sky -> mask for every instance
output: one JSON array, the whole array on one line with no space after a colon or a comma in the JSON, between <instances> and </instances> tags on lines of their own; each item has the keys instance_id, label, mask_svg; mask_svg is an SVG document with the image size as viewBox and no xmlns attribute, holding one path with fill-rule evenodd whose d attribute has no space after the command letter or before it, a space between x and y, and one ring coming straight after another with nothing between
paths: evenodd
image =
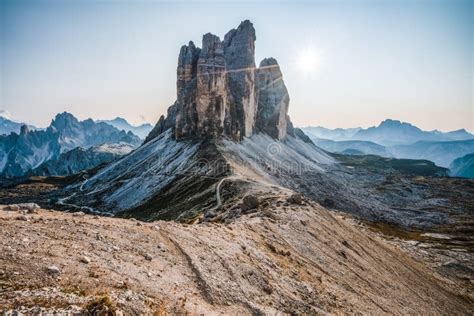
<instances>
[{"instance_id":1,"label":"sky","mask_svg":"<svg viewBox=\"0 0 474 316\"><path fill-rule=\"evenodd\" d=\"M203 34L210 32L221 37L245 19L250 19L256 30L256 64L266 56L278 59L290 96L290 115L295 126L366 127L377 125L387 117L412 123L425 130L452 130L462 128L474 131L474 90L473 86L474 58L474 1L451 0L441 1L401 1L389 0L367 1L172 1L54 1L0 0L0 112L16 120L42 127L47 126L57 112L69 111L79 118L108 119L120 116L135 124L146 122L154 123L176 99L176 67L180 47L192 40L200 47Z\"/></svg>"}]
</instances>

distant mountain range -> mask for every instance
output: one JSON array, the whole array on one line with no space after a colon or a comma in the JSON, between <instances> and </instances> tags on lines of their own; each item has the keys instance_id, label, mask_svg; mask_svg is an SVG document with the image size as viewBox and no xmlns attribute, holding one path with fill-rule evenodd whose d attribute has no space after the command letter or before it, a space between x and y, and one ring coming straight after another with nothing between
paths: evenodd
<instances>
[{"instance_id":1,"label":"distant mountain range","mask_svg":"<svg viewBox=\"0 0 474 316\"><path fill-rule=\"evenodd\" d=\"M31 170L39 167L44 163L50 160L57 160L62 154L79 147L84 149L105 144L111 144L126 143L133 147L138 146L141 142L140 138L131 132L121 131L111 125L104 123L97 123L90 119L79 121L70 113L65 112L57 115L52 121L49 127L43 130L36 130L30 131L27 126L21 126L19 134L15 133L7 135L0 136L0 175L8 177L24 176ZM81 162L75 162L76 165Z\"/></svg>"},{"instance_id":2,"label":"distant mountain range","mask_svg":"<svg viewBox=\"0 0 474 316\"><path fill-rule=\"evenodd\" d=\"M369 141L383 146L404 145L409 145L421 141L454 141L474 139L474 135L463 129L449 132L433 131L424 131L414 125L396 120L386 119L377 126L372 127L365 129L359 128L351 128L345 129L341 128L333 129L329 129L322 127L306 127L301 129L311 137L319 139L327 139L335 141Z\"/></svg>"},{"instance_id":3,"label":"distant mountain range","mask_svg":"<svg viewBox=\"0 0 474 316\"><path fill-rule=\"evenodd\" d=\"M469 140L455 141L422 141L409 145L400 145L388 147L388 149L394 157L399 158L422 159L430 160L439 166L445 167L449 167L452 161L467 154L474 153L474 139Z\"/></svg>"},{"instance_id":4,"label":"distant mountain range","mask_svg":"<svg viewBox=\"0 0 474 316\"><path fill-rule=\"evenodd\" d=\"M432 161L439 166L445 167L449 167L453 161L458 158L474 152L474 135L463 129L449 132L431 131L424 131L410 124L394 120L385 120L376 127L371 127L367 129L357 128L344 129L340 128L336 129L329 129L322 127L307 127L303 128L304 132L311 138L316 145L330 152L355 155L366 154L371 154L388 157L415 159L424 159Z\"/></svg>"},{"instance_id":5,"label":"distant mountain range","mask_svg":"<svg viewBox=\"0 0 474 316\"><path fill-rule=\"evenodd\" d=\"M146 123L138 126L134 126L129 123L124 118L118 117L112 120L98 120L95 122L103 122L113 126L120 130L124 130L127 132L131 132L138 136L142 139L145 139L148 134L149 134L153 127L151 124Z\"/></svg>"},{"instance_id":6,"label":"distant mountain range","mask_svg":"<svg viewBox=\"0 0 474 316\"><path fill-rule=\"evenodd\" d=\"M20 130L23 125L27 125L28 129L31 130L36 129L36 127L22 123L13 121L2 116L0 116L0 135L8 135L13 132L19 134Z\"/></svg>"},{"instance_id":7,"label":"distant mountain range","mask_svg":"<svg viewBox=\"0 0 474 316\"><path fill-rule=\"evenodd\" d=\"M391 157L393 156L389 150L384 146L368 141L337 141L325 139L312 138L312 141L318 146L330 152L338 153L353 154L372 154L384 157Z\"/></svg>"},{"instance_id":8,"label":"distant mountain range","mask_svg":"<svg viewBox=\"0 0 474 316\"><path fill-rule=\"evenodd\" d=\"M147 123L136 126L132 125L125 119L117 116L114 120L95 120L96 123L105 123L114 127L119 130L123 130L126 132L131 132L136 135L142 139L145 139L153 127L151 124ZM8 135L13 132L19 134L22 126L26 124L30 131L38 129L37 127L22 122L18 122L14 121L0 115L0 135Z\"/></svg>"},{"instance_id":9,"label":"distant mountain range","mask_svg":"<svg viewBox=\"0 0 474 316\"><path fill-rule=\"evenodd\" d=\"M319 126L316 127L310 126L304 127L301 129L308 135L313 138L330 140L337 141L343 141L352 140L352 137L363 128L359 128L361 127L353 128L346 128L348 129L341 128L331 129Z\"/></svg>"}]
</instances>

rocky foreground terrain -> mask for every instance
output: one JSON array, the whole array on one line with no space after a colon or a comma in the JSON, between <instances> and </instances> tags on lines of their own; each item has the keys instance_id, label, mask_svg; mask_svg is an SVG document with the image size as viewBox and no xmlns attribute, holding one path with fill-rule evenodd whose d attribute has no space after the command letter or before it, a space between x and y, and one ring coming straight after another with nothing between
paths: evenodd
<instances>
[{"instance_id":1,"label":"rocky foreground terrain","mask_svg":"<svg viewBox=\"0 0 474 316\"><path fill-rule=\"evenodd\" d=\"M0 212L1 239L0 244L0 309L7 315L13 310L24 312L54 311L79 315L89 312L112 312L116 314L218 314L270 314L280 312L287 314L359 313L370 314L471 314L473 306L472 278L456 279L442 273L442 269L453 267L453 261L441 256L431 256L431 265L419 249L415 252L418 258L409 254L415 244L397 239L388 240L350 217L331 213L317 204L285 190L269 186L254 192L260 199L244 198L240 206L246 210L242 216L226 221L200 219L193 225L161 221L145 223L136 220L101 217L80 212L68 213L42 209L29 205L2 206ZM465 261L473 263L472 254L465 253Z\"/></svg>"}]
</instances>

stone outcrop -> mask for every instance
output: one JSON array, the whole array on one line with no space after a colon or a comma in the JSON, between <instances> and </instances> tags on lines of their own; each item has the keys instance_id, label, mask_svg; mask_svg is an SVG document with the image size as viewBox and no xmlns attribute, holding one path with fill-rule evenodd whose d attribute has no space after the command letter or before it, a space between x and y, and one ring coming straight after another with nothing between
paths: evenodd
<instances>
[{"instance_id":1,"label":"stone outcrop","mask_svg":"<svg viewBox=\"0 0 474 316\"><path fill-rule=\"evenodd\" d=\"M227 94L228 90L226 72L226 62L224 56L223 44L217 36L208 33L203 36L202 48L197 65L195 110L194 117L198 121L188 129L181 132L182 136L189 132L193 135L202 136L216 137L222 134L224 118L227 107ZM178 139L180 135L177 134Z\"/></svg>"},{"instance_id":2,"label":"stone outcrop","mask_svg":"<svg viewBox=\"0 0 474 316\"><path fill-rule=\"evenodd\" d=\"M159 135L166 130L175 127L177 111L177 103L174 104L168 108L167 112L167 116L161 115L158 121L155 126L146 138L144 142L145 143L151 140Z\"/></svg>"},{"instance_id":3,"label":"stone outcrop","mask_svg":"<svg viewBox=\"0 0 474 316\"><path fill-rule=\"evenodd\" d=\"M255 63L255 31L251 22L247 20L226 34L223 41L217 36L210 33L204 34L202 42L202 49L197 47L191 42L181 48L178 60L177 75L177 100L168 110L167 117L161 116L155 127L146 138L145 142L154 138L166 130L172 128L175 139L198 138L216 138L224 136L237 141L250 136L257 132L266 133L276 139L282 139L288 134L287 129L292 131L287 114L289 101L288 92L282 79L282 74L277 62L272 58L264 59L257 70Z\"/></svg>"},{"instance_id":4,"label":"stone outcrop","mask_svg":"<svg viewBox=\"0 0 474 316\"><path fill-rule=\"evenodd\" d=\"M226 119L226 135L238 136L233 138L249 137L253 134L254 128L257 105L255 81L255 42L256 38L255 31L251 22L247 20L240 24L238 28L230 31L225 35L224 42L224 51L226 63L228 83L230 92L229 99L229 113Z\"/></svg>"},{"instance_id":5,"label":"stone outcrop","mask_svg":"<svg viewBox=\"0 0 474 316\"><path fill-rule=\"evenodd\" d=\"M276 139L283 139L287 134L288 117L287 115L289 103L289 95L286 87L283 81L282 73L278 64L274 58L265 58L260 64L257 74L258 104L258 109L256 125L257 131L267 134Z\"/></svg>"}]
</instances>

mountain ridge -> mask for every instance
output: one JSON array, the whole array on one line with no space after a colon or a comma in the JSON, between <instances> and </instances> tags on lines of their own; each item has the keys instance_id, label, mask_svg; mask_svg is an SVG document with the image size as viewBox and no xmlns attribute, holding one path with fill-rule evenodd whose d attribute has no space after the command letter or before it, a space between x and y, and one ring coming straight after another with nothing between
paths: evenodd
<instances>
[{"instance_id":1,"label":"mountain ridge","mask_svg":"<svg viewBox=\"0 0 474 316\"><path fill-rule=\"evenodd\" d=\"M20 134L21 127L25 125L29 130L33 130L37 129L35 126L11 120L6 117L0 115L0 135L8 135L12 133Z\"/></svg>"},{"instance_id":2,"label":"mountain ridge","mask_svg":"<svg viewBox=\"0 0 474 316\"><path fill-rule=\"evenodd\" d=\"M371 141L380 145L386 146L401 145L409 145L419 141L444 141L465 140L474 139L474 134L470 133L464 128L452 131L442 132L437 130L431 131L425 131L409 123L391 119L386 119L376 126L365 128L343 128L329 129L322 127L311 127L310 125L301 129L316 138L320 138L338 141L354 140L365 141Z\"/></svg>"},{"instance_id":3,"label":"mountain ridge","mask_svg":"<svg viewBox=\"0 0 474 316\"><path fill-rule=\"evenodd\" d=\"M30 131L26 126L22 126L19 134L14 133L4 136L0 136L0 175L10 177L20 177L25 175L29 170L37 168L43 163L52 159L58 158L61 153L68 151L77 147L87 148L106 143L112 143L125 142L137 147L141 142L139 138L132 133L119 130L105 123L96 123L91 119L80 121L71 114L66 112L56 114L49 127L43 130L36 130Z\"/></svg>"},{"instance_id":4,"label":"mountain ridge","mask_svg":"<svg viewBox=\"0 0 474 316\"><path fill-rule=\"evenodd\" d=\"M139 125L133 125L128 122L125 118L120 117L116 117L116 118L109 120L96 120L96 122L102 122L111 125L120 130L124 130L127 132L131 132L138 136L142 139L145 139L146 137L152 129L153 127L152 125L148 123L144 123Z\"/></svg>"}]
</instances>

